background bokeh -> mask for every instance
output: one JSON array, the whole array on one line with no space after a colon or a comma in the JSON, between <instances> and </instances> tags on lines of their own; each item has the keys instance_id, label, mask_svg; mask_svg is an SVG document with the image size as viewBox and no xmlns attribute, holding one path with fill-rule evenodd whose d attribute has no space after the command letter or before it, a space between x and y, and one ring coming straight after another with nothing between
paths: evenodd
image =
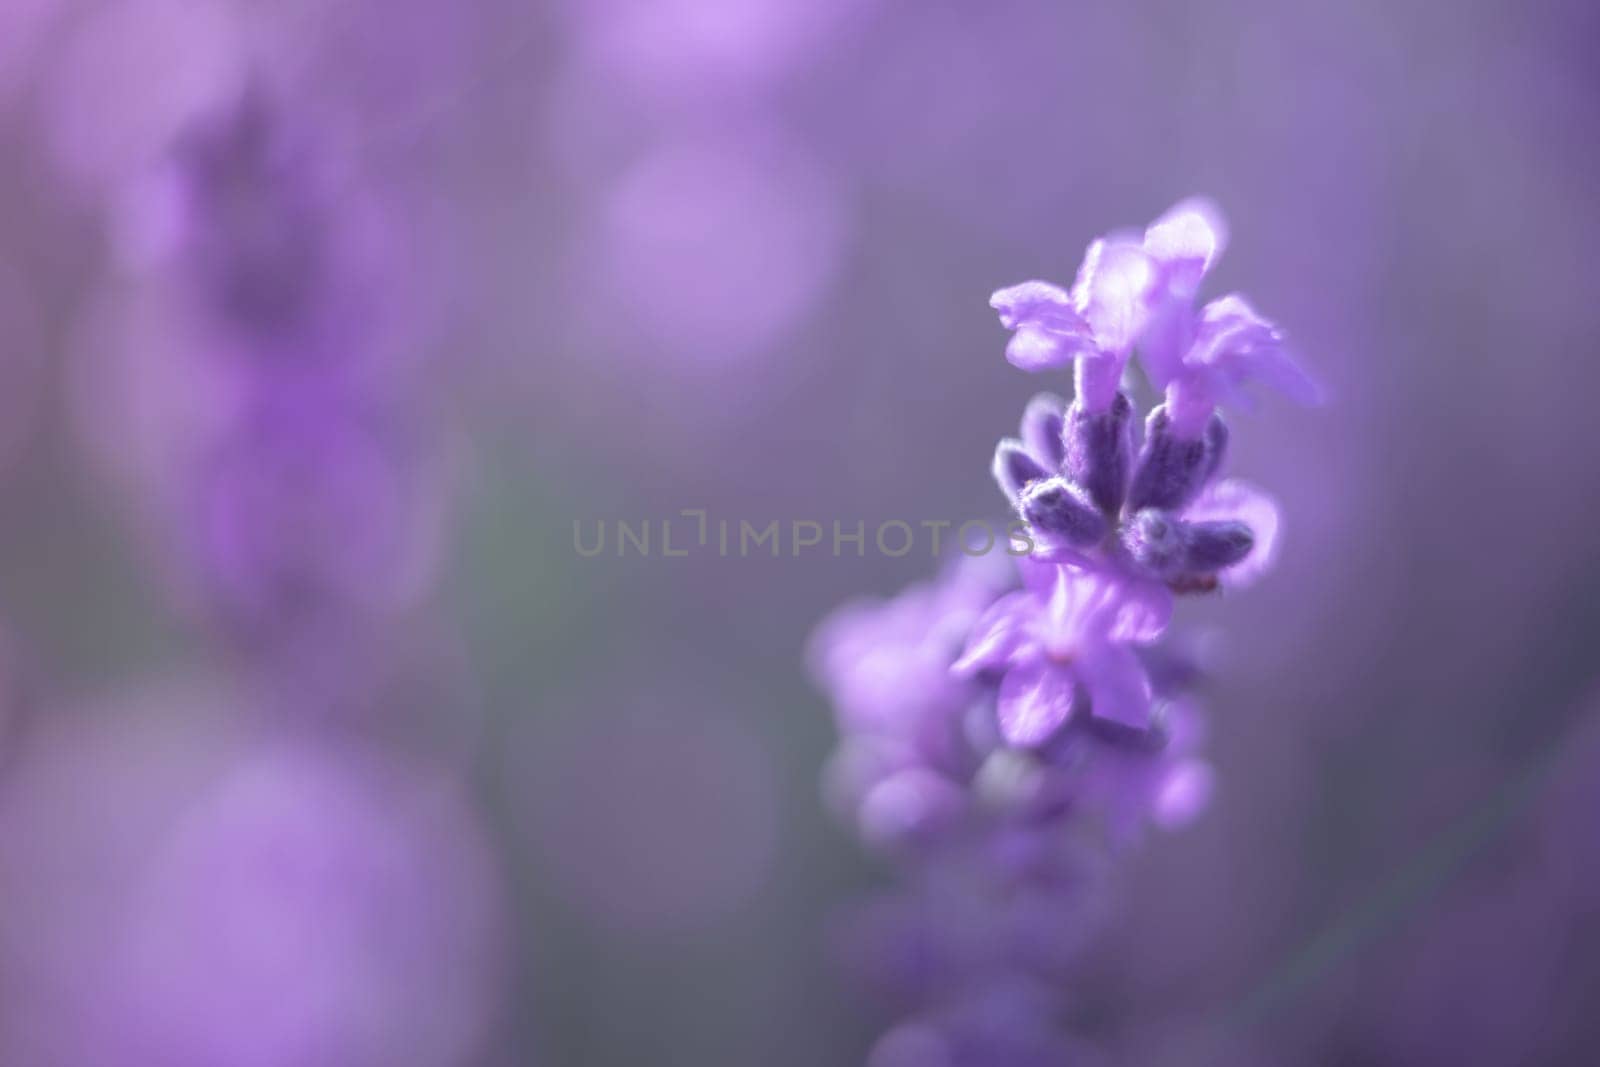
<instances>
[{"instance_id":1,"label":"background bokeh","mask_svg":"<svg viewBox=\"0 0 1600 1067\"><path fill-rule=\"evenodd\" d=\"M1586 3L1066 3L1043 0L488 0L11 0L0 13L0 1061L8 1065L856 1064L885 1019L840 970L837 915L887 877L823 811L817 781L833 727L803 668L806 633L838 601L897 588L934 568L923 549L906 556L580 556L572 529L704 510L735 523L980 519L1000 509L987 458L1034 390L1070 387L1009 368L987 294L1029 276L1068 281L1088 240L1203 192L1227 211L1233 239L1209 289L1241 289L1290 331L1332 398L1313 413L1270 404L1236 422L1234 467L1281 498L1288 525L1280 570L1259 588L1186 607L1189 622L1220 624L1208 700L1219 792L1197 827L1153 840L1118 883L1118 910L1078 992L1113 1063L1587 1064L1600 1046L1592 1003L1600 984L1600 494L1597 69L1600 10ZM354 308L333 347L379 354L348 373L422 466L423 549L390 543L412 506L314 481L384 627L352 649L342 615L265 654L206 611L170 501L238 386L212 366L218 344L184 309L163 167L189 131L263 84L324 160Z\"/></svg>"}]
</instances>

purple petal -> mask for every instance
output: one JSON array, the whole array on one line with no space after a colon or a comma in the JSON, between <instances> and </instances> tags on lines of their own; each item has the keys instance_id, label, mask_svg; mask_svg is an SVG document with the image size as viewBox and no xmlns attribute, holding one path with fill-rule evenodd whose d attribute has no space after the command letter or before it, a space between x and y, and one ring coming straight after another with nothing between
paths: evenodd
<instances>
[{"instance_id":1,"label":"purple petal","mask_svg":"<svg viewBox=\"0 0 1600 1067\"><path fill-rule=\"evenodd\" d=\"M1152 312L1138 343L1138 357L1145 374L1155 388L1164 389L1182 371L1184 354L1190 349L1196 327L1196 313L1186 300L1166 300Z\"/></svg>"},{"instance_id":2,"label":"purple petal","mask_svg":"<svg viewBox=\"0 0 1600 1067\"><path fill-rule=\"evenodd\" d=\"M1075 561L1053 563L1030 561L1021 569L1025 586L1048 605L1048 611L1036 600L1034 611L1046 621L1045 632L1063 650L1070 649L1082 635L1118 642L1150 643L1161 635L1170 621L1173 608L1173 595L1160 583L1104 570L1104 562Z\"/></svg>"},{"instance_id":3,"label":"purple petal","mask_svg":"<svg viewBox=\"0 0 1600 1067\"><path fill-rule=\"evenodd\" d=\"M1110 642L1096 642L1083 648L1074 665L1089 694L1091 712L1095 717L1142 730L1150 724L1152 709L1152 691L1148 677L1138 657L1127 646Z\"/></svg>"},{"instance_id":4,"label":"purple petal","mask_svg":"<svg viewBox=\"0 0 1600 1067\"><path fill-rule=\"evenodd\" d=\"M1072 296L1058 286L1043 281L1030 281L994 292L989 303L998 312L1002 326L1016 331L1006 348L1007 360L1021 369L1034 371L1066 364L1077 355L1093 350L1093 340L1088 324L1075 307Z\"/></svg>"},{"instance_id":5,"label":"purple petal","mask_svg":"<svg viewBox=\"0 0 1600 1067\"><path fill-rule=\"evenodd\" d=\"M1044 561L1035 556L1019 558L1018 569L1024 588L1046 597L1055 586L1059 564Z\"/></svg>"},{"instance_id":6,"label":"purple petal","mask_svg":"<svg viewBox=\"0 0 1600 1067\"><path fill-rule=\"evenodd\" d=\"M1196 338L1184 361L1187 366L1208 368L1215 373L1226 390L1237 391L1249 384L1259 381L1299 403L1313 406L1322 400L1322 389L1296 363L1281 331L1261 315L1239 294L1230 294L1208 304L1201 312Z\"/></svg>"},{"instance_id":7,"label":"purple petal","mask_svg":"<svg viewBox=\"0 0 1600 1067\"><path fill-rule=\"evenodd\" d=\"M1092 625L1085 629L1112 642L1145 644L1154 641L1162 635L1171 620L1175 599L1163 583L1121 574L1100 574L1097 580L1103 584Z\"/></svg>"},{"instance_id":8,"label":"purple petal","mask_svg":"<svg viewBox=\"0 0 1600 1067\"><path fill-rule=\"evenodd\" d=\"M1025 590L1007 594L994 603L979 619L973 629L962 654L951 668L951 672L961 677L969 677L983 671L1008 665L1014 655L1027 639L1026 623L1037 610L1035 595Z\"/></svg>"},{"instance_id":9,"label":"purple petal","mask_svg":"<svg viewBox=\"0 0 1600 1067\"><path fill-rule=\"evenodd\" d=\"M1171 591L1161 583L1130 579L1108 635L1112 640L1143 644L1155 641L1164 632L1172 617L1174 601Z\"/></svg>"},{"instance_id":10,"label":"purple petal","mask_svg":"<svg viewBox=\"0 0 1600 1067\"><path fill-rule=\"evenodd\" d=\"M1138 244L1130 240L1101 238L1090 245L1074 286L1073 297L1093 331L1094 340L1108 353L1126 353L1133 345L1149 319L1157 276L1155 264Z\"/></svg>"},{"instance_id":11,"label":"purple petal","mask_svg":"<svg viewBox=\"0 0 1600 1067\"><path fill-rule=\"evenodd\" d=\"M1219 208L1212 202L1203 198L1189 198L1172 207L1145 231L1143 246L1145 251L1165 269L1169 285L1181 296L1192 296L1205 274L1224 251L1228 238L1226 223Z\"/></svg>"},{"instance_id":12,"label":"purple petal","mask_svg":"<svg viewBox=\"0 0 1600 1067\"><path fill-rule=\"evenodd\" d=\"M1013 746L1034 747L1047 741L1071 718L1075 703L1075 678L1073 670L1045 660L1013 669L1007 674L1000 687L997 706L997 718L1003 737Z\"/></svg>"},{"instance_id":13,"label":"purple petal","mask_svg":"<svg viewBox=\"0 0 1600 1067\"><path fill-rule=\"evenodd\" d=\"M1074 306L1071 295L1060 287L1048 282L1033 280L995 291L990 298L990 306L998 312L1001 323L1005 328L1014 330L1030 326L1037 326L1059 333L1085 332L1086 325Z\"/></svg>"},{"instance_id":14,"label":"purple petal","mask_svg":"<svg viewBox=\"0 0 1600 1067\"><path fill-rule=\"evenodd\" d=\"M1066 447L1063 436L1066 402L1059 396L1049 393L1039 393L1030 400L1021 419L1020 436L1031 454L1050 470L1059 470L1065 458Z\"/></svg>"},{"instance_id":15,"label":"purple petal","mask_svg":"<svg viewBox=\"0 0 1600 1067\"><path fill-rule=\"evenodd\" d=\"M1237 479L1227 479L1210 485L1185 511L1183 516L1186 521L1236 521L1248 526L1254 538L1253 547L1241 561L1219 573L1219 578L1225 586L1241 587L1255 581L1276 562L1279 547L1280 511L1275 501L1259 488Z\"/></svg>"},{"instance_id":16,"label":"purple petal","mask_svg":"<svg viewBox=\"0 0 1600 1067\"><path fill-rule=\"evenodd\" d=\"M1033 372L1067 365L1081 349L1080 345L1069 342L1059 335L1035 326L1026 326L1016 330L1006 347L1006 360L1023 371Z\"/></svg>"}]
</instances>

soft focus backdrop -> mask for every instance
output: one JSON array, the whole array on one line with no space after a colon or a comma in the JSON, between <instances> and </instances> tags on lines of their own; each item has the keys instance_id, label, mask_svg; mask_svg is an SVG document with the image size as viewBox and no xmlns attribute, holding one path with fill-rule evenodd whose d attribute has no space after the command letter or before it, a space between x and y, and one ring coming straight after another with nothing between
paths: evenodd
<instances>
[{"instance_id":1,"label":"soft focus backdrop","mask_svg":"<svg viewBox=\"0 0 1600 1067\"><path fill-rule=\"evenodd\" d=\"M8 1065L789 1065L856 1064L883 1019L841 968L837 916L885 877L824 814L816 781L833 729L801 661L807 631L839 600L891 590L932 570L928 554L800 555L580 556L572 530L707 509L712 522L964 520L998 512L988 454L1041 382L1009 368L987 294L1028 276L1068 281L1089 238L1203 192L1226 210L1234 237L1211 290L1242 288L1293 334L1333 400L1312 414L1269 404L1245 419L1234 468L1279 495L1289 522L1280 573L1259 589L1186 609L1228 622L1208 692L1220 792L1198 827L1154 841L1119 885L1119 914L1080 991L1112 1063L1247 1063L1594 1063L1600 974L1600 422L1600 304L1596 300L1600 10L1587 3L965 3L900 0L288 0L10 0L0 12L0 1061ZM257 220L232 198L238 172L278 193L305 176L305 212ZM221 231L274 271L220 288L207 237ZM310 275L339 297L315 309L291 281ZM284 306L313 326L282 341ZM279 134L251 139L259 100Z\"/></svg>"}]
</instances>

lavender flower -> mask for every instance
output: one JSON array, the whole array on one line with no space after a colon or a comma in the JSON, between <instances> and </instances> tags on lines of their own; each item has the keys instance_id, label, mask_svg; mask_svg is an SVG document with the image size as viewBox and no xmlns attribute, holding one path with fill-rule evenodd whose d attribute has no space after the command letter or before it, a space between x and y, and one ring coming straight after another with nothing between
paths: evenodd
<instances>
[{"instance_id":1,"label":"lavender flower","mask_svg":"<svg viewBox=\"0 0 1600 1067\"><path fill-rule=\"evenodd\" d=\"M1030 587L997 601L971 631L965 652L952 668L958 674L990 673L1000 676L997 715L1001 733L1010 745L1032 747L1048 741L1073 715L1087 706L1096 717L1134 729L1144 729L1149 723L1152 696L1151 685L1131 643L1156 639L1165 627L1171 604L1166 597L1148 592L1108 574L1066 566L1046 568Z\"/></svg>"},{"instance_id":2,"label":"lavender flower","mask_svg":"<svg viewBox=\"0 0 1600 1067\"><path fill-rule=\"evenodd\" d=\"M1074 362L1078 395L1070 405L1048 393L1036 397L1025 412L1019 439L1004 439L995 452L994 475L1009 499L1057 559L1118 570L1134 578L1160 581L1176 592L1202 591L1255 579L1274 560L1278 516L1272 500L1244 482L1221 480L1230 430L1216 408L1242 400L1247 387L1258 380L1305 402L1315 402L1319 391L1290 356L1282 333L1235 293L1194 310L1194 300L1205 275L1227 244L1220 214L1204 200L1188 200L1174 207L1138 237L1118 233L1093 242L1071 292L1043 282L1028 282L997 292L990 301L1013 334L1007 358L1030 371ZM1135 350L1150 381L1167 392L1146 422L1142 445L1135 453L1132 400L1119 388L1123 370Z\"/></svg>"},{"instance_id":3,"label":"lavender flower","mask_svg":"<svg viewBox=\"0 0 1600 1067\"><path fill-rule=\"evenodd\" d=\"M1074 364L1076 398L1036 395L1023 414L1019 435L998 443L991 472L1034 535L1035 557L1015 562L1008 582L956 568L887 602L846 607L820 627L812 647L812 670L833 701L843 740L828 773L831 795L871 844L892 846L910 873L910 888L880 903L853 940L879 947L870 963L913 1015L875 1047L873 1064L1053 1064L1080 1057L1063 1024L1067 1006L1059 988L1105 908L1111 859L1137 841L1147 825L1179 829L1205 809L1215 778L1204 758L1205 718L1187 689L1197 674L1180 645L1165 643L1176 595L1249 582L1271 565L1277 547L1278 511L1269 496L1222 475L1229 430L1216 410L1256 380L1312 400L1310 382L1291 362L1279 331L1234 295L1193 310L1200 284L1226 242L1220 216L1202 201L1185 201L1139 235L1115 234L1094 242L1071 290L1033 281L996 292L991 302L1012 334L1006 358L1028 371ZM1140 450L1134 449L1134 406L1120 379L1135 354L1167 397L1148 417Z\"/></svg>"},{"instance_id":4,"label":"lavender flower","mask_svg":"<svg viewBox=\"0 0 1600 1067\"><path fill-rule=\"evenodd\" d=\"M1218 404L1239 401L1245 387L1258 380L1301 402L1315 403L1321 391L1293 360L1281 332L1237 294L1229 294L1195 311L1193 303L1204 277L1227 245L1227 233L1219 212L1207 201L1191 198L1171 208L1138 238L1121 232L1092 242L1071 292L1038 280L997 291L991 299L1005 327L1016 332L1006 352L1010 361L1026 370L1038 370L1077 361L1079 404L1084 415L1101 414L1113 405L1123 367L1136 346L1145 372L1154 385L1167 391L1166 409L1176 436L1185 441L1202 437Z\"/></svg>"},{"instance_id":5,"label":"lavender flower","mask_svg":"<svg viewBox=\"0 0 1600 1067\"><path fill-rule=\"evenodd\" d=\"M1015 585L1016 576L1008 560L998 556L962 557L949 564L935 582L917 585L888 601L864 601L844 606L818 628L809 648L813 674L833 696L840 729L848 738L830 765L827 785L833 801L875 841L885 843L912 839L930 826L955 819L963 805L955 784L974 772L980 754L965 733L965 718L985 698L984 687L951 671L969 631L998 593Z\"/></svg>"}]
</instances>

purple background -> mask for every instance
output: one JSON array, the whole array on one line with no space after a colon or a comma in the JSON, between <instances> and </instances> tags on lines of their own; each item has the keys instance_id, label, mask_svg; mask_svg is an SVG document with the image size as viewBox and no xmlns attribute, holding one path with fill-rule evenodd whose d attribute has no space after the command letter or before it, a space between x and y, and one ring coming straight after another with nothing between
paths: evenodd
<instances>
[{"instance_id":1,"label":"purple background","mask_svg":"<svg viewBox=\"0 0 1600 1067\"><path fill-rule=\"evenodd\" d=\"M1154 841L1121 881L1119 913L1078 994L1112 1063L1592 1063L1600 882L1595 822L1600 611L1600 342L1596 9L1584 3L918 3L896 0L558 0L529 4L25 2L0 13L0 601L9 641L0 676L0 1036L6 1064L131 1064L168 1018L205 1018L185 1054L227 1064L825 1064L857 1062L884 1018L841 976L827 936L843 906L887 878L822 811L816 780L833 728L802 670L806 633L839 600L892 590L933 570L928 554L725 558L579 557L571 528L705 509L734 523L965 520L1001 510L987 458L1033 391L1071 386L1009 368L987 294L1029 276L1068 282L1088 240L1203 192L1227 211L1233 240L1207 291L1240 289L1293 334L1332 402L1310 413L1271 403L1235 422L1233 469L1277 494L1287 515L1280 570L1257 588L1185 608L1221 637L1208 698L1219 795L1196 828ZM398 315L394 351L416 350L453 475L448 542L426 612L444 634L424 660L386 648L409 671L388 712L306 749L239 723L237 686L174 591L124 467L161 469L174 410L216 404L202 375L166 357L175 334L127 280L148 238L141 177L189 119L236 90L252 69L271 72L402 235L376 255ZM245 929L282 949L233 951L214 934Z\"/></svg>"}]
</instances>

